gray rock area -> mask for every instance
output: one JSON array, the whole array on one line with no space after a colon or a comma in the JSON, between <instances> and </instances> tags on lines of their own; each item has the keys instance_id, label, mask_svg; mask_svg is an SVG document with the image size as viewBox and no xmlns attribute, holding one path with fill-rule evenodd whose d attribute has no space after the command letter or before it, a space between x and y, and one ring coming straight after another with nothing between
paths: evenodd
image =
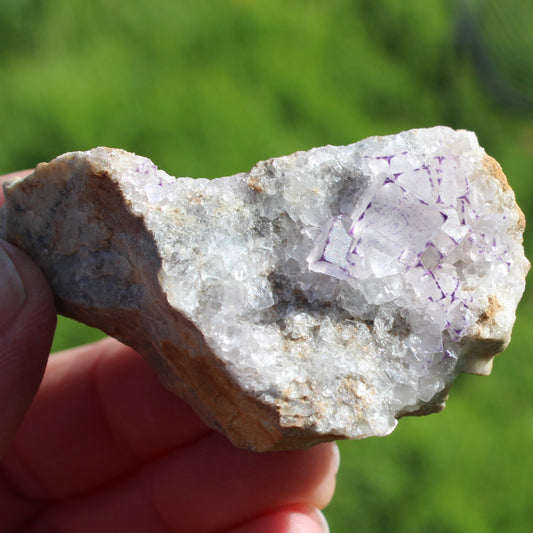
<instances>
[{"instance_id":1,"label":"gray rock area","mask_svg":"<svg viewBox=\"0 0 533 533\"><path fill-rule=\"evenodd\" d=\"M260 162L249 172L212 180L171 177L145 158L117 149L104 148L68 153L38 166L32 175L5 185L6 202L0 213L0 236L26 251L45 273L54 291L59 312L100 329L136 349L156 371L164 385L189 402L208 425L223 432L235 445L260 451L300 448L327 440L388 435L401 417L442 410L450 386L458 372L489 374L493 357L507 346L529 266L521 245L525 221L499 164L484 153L473 133L437 127L366 139L344 147L326 146Z\"/></svg>"}]
</instances>

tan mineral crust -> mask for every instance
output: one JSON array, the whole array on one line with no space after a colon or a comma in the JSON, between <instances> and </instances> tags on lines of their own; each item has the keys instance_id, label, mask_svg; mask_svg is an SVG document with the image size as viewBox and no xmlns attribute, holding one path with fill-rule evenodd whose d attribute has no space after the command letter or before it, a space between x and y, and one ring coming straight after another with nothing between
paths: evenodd
<instances>
[{"instance_id":1,"label":"tan mineral crust","mask_svg":"<svg viewBox=\"0 0 533 533\"><path fill-rule=\"evenodd\" d=\"M493 357L507 346L529 266L521 244L525 220L499 164L484 153L473 133L437 127L366 139L343 147L326 146L260 162L248 172L217 179L172 178L145 158L118 149L102 148L65 154L48 163L39 164L32 175L5 184L6 203L0 211L0 236L26 251L39 265L53 288L59 312L100 329L136 349L154 369L165 386L189 402L208 425L223 432L235 445L259 451L299 448L334 439L357 438L391 433L400 417L442 410L450 385L459 372L489 374Z\"/></svg>"}]
</instances>

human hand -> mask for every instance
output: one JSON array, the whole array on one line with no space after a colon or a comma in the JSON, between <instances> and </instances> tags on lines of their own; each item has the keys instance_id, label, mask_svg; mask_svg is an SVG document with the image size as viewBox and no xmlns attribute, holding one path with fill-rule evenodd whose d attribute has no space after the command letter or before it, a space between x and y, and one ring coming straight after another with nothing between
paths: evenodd
<instances>
[{"instance_id":1,"label":"human hand","mask_svg":"<svg viewBox=\"0 0 533 533\"><path fill-rule=\"evenodd\" d=\"M136 352L112 339L65 351L50 358L40 388L39 383L47 360L55 324L55 311L50 290L42 275L28 256L0 240L0 404L2 408L0 425L0 492L0 532L26 532L59 531L71 533L97 532L160 533L166 532L309 533L328 531L319 509L325 507L332 497L338 465L338 451L335 444L322 444L306 450L257 454L235 448L222 436L206 427L186 404L162 387L153 373ZM38 387L38 391L24 422L20 425Z\"/></svg>"}]
</instances>

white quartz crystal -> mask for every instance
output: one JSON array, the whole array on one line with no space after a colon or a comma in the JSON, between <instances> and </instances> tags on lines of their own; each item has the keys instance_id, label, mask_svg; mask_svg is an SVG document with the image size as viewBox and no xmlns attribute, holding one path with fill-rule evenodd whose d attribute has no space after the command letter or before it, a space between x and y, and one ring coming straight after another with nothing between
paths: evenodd
<instances>
[{"instance_id":1,"label":"white quartz crystal","mask_svg":"<svg viewBox=\"0 0 533 533\"><path fill-rule=\"evenodd\" d=\"M326 440L389 434L403 414L432 412L442 407L449 386L459 371L489 373L492 357L507 345L529 266L522 249L523 216L498 164L484 153L473 133L438 127L367 139L344 147L327 146L258 163L250 172L213 180L171 177L144 158L106 147L62 156L30 176L40 187L16 183L6 188L5 236L25 248L47 273L64 312L97 326L133 345L151 362L169 387L187 399L209 424L225 432L236 444L260 450L299 447ZM39 206L30 196L39 189Z\"/></svg>"}]
</instances>

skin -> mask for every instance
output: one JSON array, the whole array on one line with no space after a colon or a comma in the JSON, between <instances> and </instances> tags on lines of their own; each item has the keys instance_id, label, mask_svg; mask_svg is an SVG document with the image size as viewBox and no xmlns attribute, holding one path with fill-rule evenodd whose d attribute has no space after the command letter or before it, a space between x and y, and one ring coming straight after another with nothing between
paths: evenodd
<instances>
[{"instance_id":1,"label":"skin","mask_svg":"<svg viewBox=\"0 0 533 533\"><path fill-rule=\"evenodd\" d=\"M21 250L0 241L17 269L26 293L25 302L13 317L3 310L7 317L0 329L0 404L3 412L0 425L0 531L21 533L150 532L316 533L328 530L320 511L332 498L339 459L337 445L328 443L305 450L259 454L235 448L222 436L206 427L186 404L163 388L153 373L135 351L112 339L68 350L48 358L56 320L53 298L48 284L33 262ZM0 271L0 294L4 279Z\"/></svg>"}]
</instances>

